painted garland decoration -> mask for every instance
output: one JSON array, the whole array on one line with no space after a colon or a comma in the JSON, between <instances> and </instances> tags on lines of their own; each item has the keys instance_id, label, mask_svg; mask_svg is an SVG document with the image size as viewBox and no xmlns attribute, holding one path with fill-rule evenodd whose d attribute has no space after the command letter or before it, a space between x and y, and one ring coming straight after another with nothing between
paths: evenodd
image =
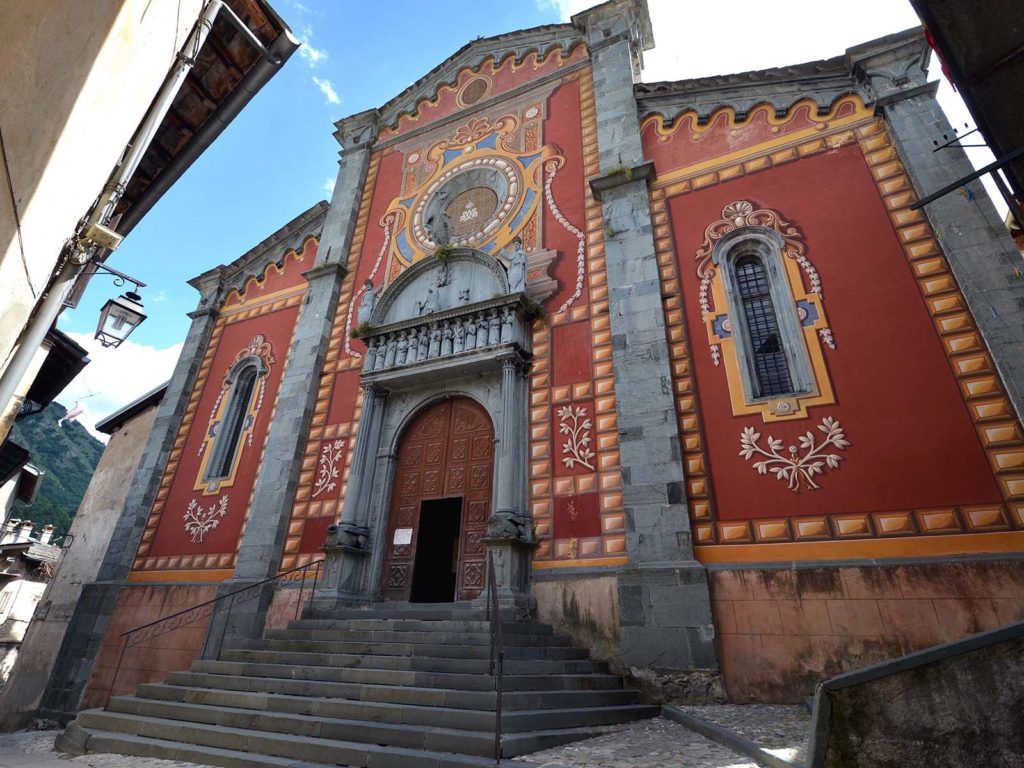
<instances>
[{"instance_id":1,"label":"painted garland decoration","mask_svg":"<svg viewBox=\"0 0 1024 768\"><path fill-rule=\"evenodd\" d=\"M204 508L195 498L191 499L183 516L185 532L189 534L192 543L202 543L205 535L219 525L221 519L228 514L228 495L222 495L218 502L212 503L208 508Z\"/></svg>"},{"instance_id":2,"label":"painted garland decoration","mask_svg":"<svg viewBox=\"0 0 1024 768\"><path fill-rule=\"evenodd\" d=\"M578 465L590 470L594 470L593 460L596 455L592 448L592 439L590 431L594 425L588 416L586 407L569 404L559 409L558 415L560 421L559 432L567 437L562 447L562 461L569 470Z\"/></svg>"},{"instance_id":3,"label":"painted garland decoration","mask_svg":"<svg viewBox=\"0 0 1024 768\"><path fill-rule=\"evenodd\" d=\"M809 430L798 438L799 447L791 444L784 453L784 442L769 435L767 439L767 450L760 445L761 434L752 427L745 427L740 438L741 449L739 455L749 461L756 456L761 457L752 465L759 475L773 474L779 481L786 481L790 491L799 492L802 483L809 490L820 488L813 477L823 474L826 469L838 469L843 457L829 449L845 450L850 444L840 423L832 417L825 417L816 428L824 434L824 439L818 443L818 436Z\"/></svg>"},{"instance_id":4,"label":"painted garland decoration","mask_svg":"<svg viewBox=\"0 0 1024 768\"><path fill-rule=\"evenodd\" d=\"M706 322L714 310L711 295L711 284L717 273L712 257L715 245L724 236L742 227L757 226L771 228L781 236L785 243L784 255L796 261L810 284L810 292L823 300L821 279L815 267L806 256L806 248L799 230L790 223L784 220L778 212L770 209L756 209L750 201L737 200L725 206L722 211L722 218L706 226L703 244L696 250L697 274L701 280L698 295L702 319ZM822 342L831 349L835 349L835 343L831 327L825 326L817 330ZM721 351L718 344L709 343L712 358L716 367L721 361Z\"/></svg>"},{"instance_id":5,"label":"painted garland decoration","mask_svg":"<svg viewBox=\"0 0 1024 768\"><path fill-rule=\"evenodd\" d=\"M340 477L340 471L341 461L344 453L345 439L337 439L323 445L318 463L317 475L311 497L315 498L321 494L332 492L337 486L337 482Z\"/></svg>"}]
</instances>

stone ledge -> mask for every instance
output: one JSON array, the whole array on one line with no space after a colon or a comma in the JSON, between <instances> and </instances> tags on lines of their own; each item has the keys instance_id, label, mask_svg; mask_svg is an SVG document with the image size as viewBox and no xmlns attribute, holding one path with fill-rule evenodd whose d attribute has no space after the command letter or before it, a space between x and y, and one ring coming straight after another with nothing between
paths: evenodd
<instances>
[{"instance_id":1,"label":"stone ledge","mask_svg":"<svg viewBox=\"0 0 1024 768\"><path fill-rule=\"evenodd\" d=\"M604 192L613 188L641 180L649 181L657 177L653 161L649 161L639 165L627 168L617 169L603 175L591 178L589 184L594 197L600 201Z\"/></svg>"}]
</instances>

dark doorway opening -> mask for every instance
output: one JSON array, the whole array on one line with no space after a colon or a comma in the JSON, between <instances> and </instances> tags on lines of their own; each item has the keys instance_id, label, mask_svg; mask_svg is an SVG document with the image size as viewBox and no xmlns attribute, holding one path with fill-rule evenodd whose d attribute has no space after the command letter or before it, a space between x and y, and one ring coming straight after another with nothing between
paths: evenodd
<instances>
[{"instance_id":1,"label":"dark doorway opening","mask_svg":"<svg viewBox=\"0 0 1024 768\"><path fill-rule=\"evenodd\" d=\"M443 499L425 500L421 503L410 602L453 602L455 598L456 579L458 563L462 497L452 497Z\"/></svg>"}]
</instances>

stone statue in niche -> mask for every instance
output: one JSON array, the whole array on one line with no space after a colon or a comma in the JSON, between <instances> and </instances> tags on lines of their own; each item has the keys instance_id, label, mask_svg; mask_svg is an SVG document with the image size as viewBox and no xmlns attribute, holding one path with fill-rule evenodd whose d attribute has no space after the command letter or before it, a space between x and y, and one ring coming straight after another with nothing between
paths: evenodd
<instances>
[{"instance_id":1,"label":"stone statue in niche","mask_svg":"<svg viewBox=\"0 0 1024 768\"><path fill-rule=\"evenodd\" d=\"M394 365L398 346L398 342L395 336L391 336L388 340L386 346L386 350L384 360L384 367L390 367Z\"/></svg>"},{"instance_id":2,"label":"stone statue in niche","mask_svg":"<svg viewBox=\"0 0 1024 768\"><path fill-rule=\"evenodd\" d=\"M519 293L524 291L526 286L526 269L528 254L522 249L522 238L516 237L513 241L514 250L509 256L503 249L502 254L506 256L509 260L509 264L507 272L510 294Z\"/></svg>"},{"instance_id":3,"label":"stone statue in niche","mask_svg":"<svg viewBox=\"0 0 1024 768\"><path fill-rule=\"evenodd\" d=\"M488 345L496 345L500 343L501 333L501 319L496 311L491 311L488 323Z\"/></svg>"},{"instance_id":4,"label":"stone statue in niche","mask_svg":"<svg viewBox=\"0 0 1024 768\"><path fill-rule=\"evenodd\" d=\"M453 353L458 353L464 351L465 347L466 333L466 328L461 320L455 320L453 343Z\"/></svg>"},{"instance_id":5,"label":"stone statue in niche","mask_svg":"<svg viewBox=\"0 0 1024 768\"><path fill-rule=\"evenodd\" d=\"M476 348L485 348L488 344L488 331L489 327L487 317L483 314L479 314L477 318Z\"/></svg>"},{"instance_id":6,"label":"stone statue in niche","mask_svg":"<svg viewBox=\"0 0 1024 768\"><path fill-rule=\"evenodd\" d=\"M470 350L476 348L477 334L477 326L474 318L470 317L465 320L465 349Z\"/></svg>"},{"instance_id":7,"label":"stone statue in niche","mask_svg":"<svg viewBox=\"0 0 1024 768\"><path fill-rule=\"evenodd\" d=\"M443 323L441 347L440 352L441 356L444 356L452 354L453 346L453 330L450 326L449 322L446 319Z\"/></svg>"},{"instance_id":8,"label":"stone statue in niche","mask_svg":"<svg viewBox=\"0 0 1024 768\"><path fill-rule=\"evenodd\" d=\"M376 363L377 351L379 343L378 339L373 339L368 345L366 356L365 367L366 370L371 371L375 369Z\"/></svg>"},{"instance_id":9,"label":"stone statue in niche","mask_svg":"<svg viewBox=\"0 0 1024 768\"><path fill-rule=\"evenodd\" d=\"M418 341L417 360L423 360L427 359L428 355L429 341L427 327L421 327L418 336Z\"/></svg>"},{"instance_id":10,"label":"stone statue in niche","mask_svg":"<svg viewBox=\"0 0 1024 768\"><path fill-rule=\"evenodd\" d=\"M430 327L429 336L429 342L428 357L435 358L439 356L442 332L436 323L432 323Z\"/></svg>"},{"instance_id":11,"label":"stone statue in niche","mask_svg":"<svg viewBox=\"0 0 1024 768\"><path fill-rule=\"evenodd\" d=\"M514 314L512 309L507 307L502 311L501 322L501 334L500 338L502 343L507 343L512 341L513 331L513 320Z\"/></svg>"},{"instance_id":12,"label":"stone statue in niche","mask_svg":"<svg viewBox=\"0 0 1024 768\"><path fill-rule=\"evenodd\" d=\"M376 304L377 299L378 289L374 287L371 280L367 279L364 284L364 292L357 313L357 324L361 325L369 322L373 310Z\"/></svg>"},{"instance_id":13,"label":"stone statue in niche","mask_svg":"<svg viewBox=\"0 0 1024 768\"><path fill-rule=\"evenodd\" d=\"M402 365L406 363L407 356L408 344L405 331L401 331L398 339L395 363L397 365Z\"/></svg>"}]
</instances>

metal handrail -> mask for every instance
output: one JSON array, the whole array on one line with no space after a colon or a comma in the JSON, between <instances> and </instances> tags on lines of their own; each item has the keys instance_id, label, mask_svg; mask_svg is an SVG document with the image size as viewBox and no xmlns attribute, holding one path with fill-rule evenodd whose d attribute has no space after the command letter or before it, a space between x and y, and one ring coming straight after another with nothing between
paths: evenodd
<instances>
[{"instance_id":1,"label":"metal handrail","mask_svg":"<svg viewBox=\"0 0 1024 768\"><path fill-rule=\"evenodd\" d=\"M235 605L254 599L260 595L263 587L271 582L283 582L300 581L300 589L294 618L299 619L308 571L313 570L312 590L314 594L324 560L320 559L300 567L279 573L275 576L247 586L131 629L121 634L123 640L114 675L107 696L108 703L113 694L126 650L130 647L136 647L142 643L208 617L212 620L225 600L229 601L220 636L216 659L220 660L220 653L230 616ZM208 630L200 658L205 658L212 634Z\"/></svg>"},{"instance_id":2,"label":"metal handrail","mask_svg":"<svg viewBox=\"0 0 1024 768\"><path fill-rule=\"evenodd\" d=\"M493 554L488 551L488 587L487 617L490 627L490 654L489 673L494 679L496 698L494 744L494 757L496 766L500 765L503 748L502 739L502 713L503 667L505 648L503 636L501 607L498 598Z\"/></svg>"}]
</instances>

